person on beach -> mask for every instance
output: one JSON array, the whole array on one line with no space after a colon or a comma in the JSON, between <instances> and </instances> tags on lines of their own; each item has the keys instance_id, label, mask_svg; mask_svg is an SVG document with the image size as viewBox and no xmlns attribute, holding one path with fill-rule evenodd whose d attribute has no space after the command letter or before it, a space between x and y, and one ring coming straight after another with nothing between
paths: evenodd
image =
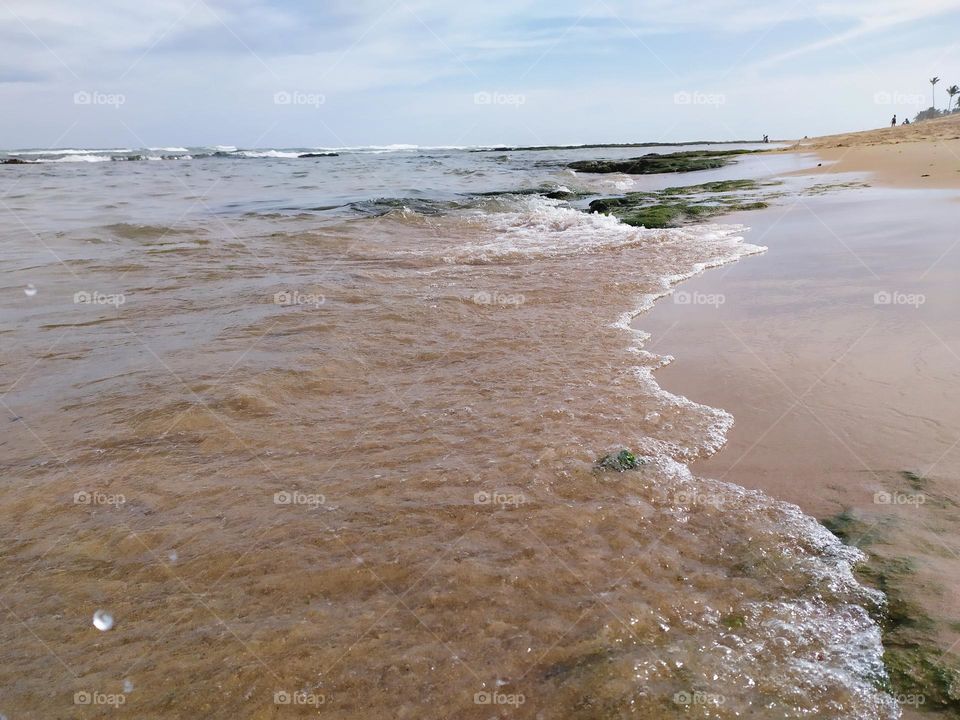
<instances>
[{"instance_id":1,"label":"person on beach","mask_svg":"<svg viewBox=\"0 0 960 720\"><path fill-rule=\"evenodd\" d=\"M897 117L898 116L894 115L891 122L891 127L895 127L897 124Z\"/></svg>"}]
</instances>

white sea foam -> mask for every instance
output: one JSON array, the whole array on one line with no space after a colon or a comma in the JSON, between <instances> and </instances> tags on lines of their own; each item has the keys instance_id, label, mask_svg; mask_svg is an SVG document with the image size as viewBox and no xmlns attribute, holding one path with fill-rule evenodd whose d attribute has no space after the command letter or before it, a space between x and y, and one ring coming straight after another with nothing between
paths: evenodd
<instances>
[{"instance_id":1,"label":"white sea foam","mask_svg":"<svg viewBox=\"0 0 960 720\"><path fill-rule=\"evenodd\" d=\"M88 163L109 162L113 159L109 156L101 155L81 155L75 154L73 155L67 155L63 157L55 158L40 158L35 162L42 163L75 163L84 162Z\"/></svg>"},{"instance_id":2,"label":"white sea foam","mask_svg":"<svg viewBox=\"0 0 960 720\"><path fill-rule=\"evenodd\" d=\"M67 149L25 150L18 150L8 151L7 155L16 156L66 155L76 156L107 153L114 154L119 154L133 152L128 148L120 148L116 149Z\"/></svg>"},{"instance_id":3,"label":"white sea foam","mask_svg":"<svg viewBox=\"0 0 960 720\"><path fill-rule=\"evenodd\" d=\"M527 197L516 211L481 216L481 221L490 224L494 231L492 238L458 248L466 259L493 259L511 256L536 255L550 256L584 253L629 246L673 244L681 255L684 247L695 246L699 253L705 243L716 250L715 258L708 262L696 264L691 272L685 272L663 279L663 291L652 299L667 293L673 284L708 267L729 262L748 254L761 252L766 249L745 243L742 236L744 227L736 225L707 225L663 230L639 228L624 224L612 216L584 212L567 206L560 201L537 197Z\"/></svg>"},{"instance_id":4,"label":"white sea foam","mask_svg":"<svg viewBox=\"0 0 960 720\"><path fill-rule=\"evenodd\" d=\"M254 158L273 158L288 159L297 158L303 153L291 151L271 150L256 151L245 150L236 152L239 157Z\"/></svg>"}]
</instances>

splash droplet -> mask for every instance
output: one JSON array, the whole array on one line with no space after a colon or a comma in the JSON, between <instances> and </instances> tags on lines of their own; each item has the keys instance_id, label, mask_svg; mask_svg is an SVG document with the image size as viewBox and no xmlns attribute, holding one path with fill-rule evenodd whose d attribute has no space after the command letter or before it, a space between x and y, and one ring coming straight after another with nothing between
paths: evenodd
<instances>
[{"instance_id":1,"label":"splash droplet","mask_svg":"<svg viewBox=\"0 0 960 720\"><path fill-rule=\"evenodd\" d=\"M37 293L37 288L31 283L24 288L24 292L27 297L34 297Z\"/></svg>"},{"instance_id":2,"label":"splash droplet","mask_svg":"<svg viewBox=\"0 0 960 720\"><path fill-rule=\"evenodd\" d=\"M104 610L97 610L93 616L93 624L98 630L107 631L113 627L114 621L112 614Z\"/></svg>"}]
</instances>

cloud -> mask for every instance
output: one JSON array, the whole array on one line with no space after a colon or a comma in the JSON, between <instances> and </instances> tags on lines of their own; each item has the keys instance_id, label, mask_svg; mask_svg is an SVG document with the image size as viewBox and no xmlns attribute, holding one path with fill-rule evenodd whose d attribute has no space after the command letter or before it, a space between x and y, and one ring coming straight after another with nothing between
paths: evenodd
<instances>
[{"instance_id":1,"label":"cloud","mask_svg":"<svg viewBox=\"0 0 960 720\"><path fill-rule=\"evenodd\" d=\"M408 141L449 143L475 126L490 135L475 141L534 141L534 134L554 142L574 127L578 138L589 140L591 126L605 139L639 139L635 133L668 134L670 126L703 128L699 136L748 125L759 115L771 135L779 125L813 132L809 117L800 121L788 102L766 108L763 96L774 88L786 97L803 95L803 112L814 118L869 119L875 110L870 99L895 74L894 89L908 90L910 73L947 75L950 46L924 55L927 65L914 66L921 29L937 42L947 14L960 12L960 0L851 0L762 3L749 0L499 0L453 6L446 0L151 0L105 0L83 5L71 0L0 0L0 40L6 51L0 71L0 101L17 110L0 117L0 131L6 143L43 144L77 121L76 133L133 133L156 145L222 140L228 130L254 142L267 128L277 143L308 144L332 133L349 144ZM667 100L680 89L723 93L740 99L714 115L679 115ZM519 113L477 108L468 100L478 91L522 93L530 100ZM73 107L71 97L79 90L124 93L128 102L112 111ZM277 91L317 93L327 97L320 111L276 107L271 99ZM810 88L822 85L825 67L831 70L831 87L810 96ZM872 88L863 98L835 88Z\"/></svg>"}]
</instances>

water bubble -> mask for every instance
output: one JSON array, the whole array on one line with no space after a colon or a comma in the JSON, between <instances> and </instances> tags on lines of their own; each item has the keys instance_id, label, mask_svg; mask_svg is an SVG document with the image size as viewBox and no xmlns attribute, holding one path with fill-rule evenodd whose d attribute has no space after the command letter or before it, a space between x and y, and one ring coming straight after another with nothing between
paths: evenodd
<instances>
[{"instance_id":1,"label":"water bubble","mask_svg":"<svg viewBox=\"0 0 960 720\"><path fill-rule=\"evenodd\" d=\"M107 631L113 627L114 621L112 614L107 611L98 609L93 616L93 624L98 630Z\"/></svg>"},{"instance_id":2,"label":"water bubble","mask_svg":"<svg viewBox=\"0 0 960 720\"><path fill-rule=\"evenodd\" d=\"M31 283L24 288L24 292L27 297L34 297L37 293L37 288Z\"/></svg>"},{"instance_id":3,"label":"water bubble","mask_svg":"<svg viewBox=\"0 0 960 720\"><path fill-rule=\"evenodd\" d=\"M134 686L133 682L129 679L124 679L122 686L124 693L130 693L134 690Z\"/></svg>"}]
</instances>

